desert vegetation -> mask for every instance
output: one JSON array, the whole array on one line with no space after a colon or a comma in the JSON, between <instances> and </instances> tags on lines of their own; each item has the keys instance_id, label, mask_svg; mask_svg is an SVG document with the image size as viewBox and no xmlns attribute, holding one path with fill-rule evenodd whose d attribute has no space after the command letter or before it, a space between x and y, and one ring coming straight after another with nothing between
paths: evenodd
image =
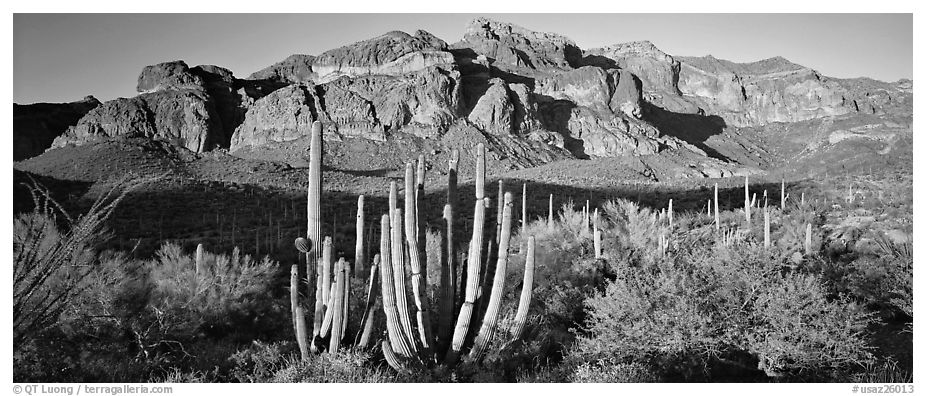
<instances>
[{"instance_id":1,"label":"desert vegetation","mask_svg":"<svg viewBox=\"0 0 926 396\"><path fill-rule=\"evenodd\" d=\"M242 253L239 249L215 253L201 243L193 250L168 241L147 259L130 251L101 248L111 238L105 224L130 193L152 179L113 182L81 216L73 218L37 183L30 184L34 209L17 214L14 220L14 365L16 381L345 382L601 382L722 381L910 381L912 358L901 344L912 337L912 242L896 230L912 230L909 180L861 175L838 176L797 186L741 185L739 199L723 199L715 187L707 202L692 202L681 195L654 206L623 198L594 202L531 193L531 185L500 181L496 198L486 192L484 147L451 154L440 228L425 220L434 204L424 205L424 156L406 166L403 204L393 181L386 210L358 198L352 246L336 247L319 220L322 210L321 125L313 127L306 223L300 234L284 236L296 260L288 263ZM457 164L461 155L475 156L474 199L457 189Z\"/></svg>"}]
</instances>

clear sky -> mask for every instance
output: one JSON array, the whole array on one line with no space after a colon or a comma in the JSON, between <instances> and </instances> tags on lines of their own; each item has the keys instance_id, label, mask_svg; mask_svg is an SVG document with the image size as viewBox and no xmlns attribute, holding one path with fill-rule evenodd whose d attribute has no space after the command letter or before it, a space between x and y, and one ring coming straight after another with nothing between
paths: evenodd
<instances>
[{"instance_id":1,"label":"clear sky","mask_svg":"<svg viewBox=\"0 0 926 396\"><path fill-rule=\"evenodd\" d=\"M743 63L779 55L833 77L870 77L886 81L913 77L913 14L366 14L14 14L14 102L68 102L91 94L102 100L134 96L137 76L143 66L182 58L190 65L213 64L228 68L241 78L295 53L315 54L394 30L411 32L422 28L451 43L461 40L466 24L477 15L510 22L529 29L566 35L584 49L637 40L648 40L670 55L711 56Z\"/></svg>"}]
</instances>

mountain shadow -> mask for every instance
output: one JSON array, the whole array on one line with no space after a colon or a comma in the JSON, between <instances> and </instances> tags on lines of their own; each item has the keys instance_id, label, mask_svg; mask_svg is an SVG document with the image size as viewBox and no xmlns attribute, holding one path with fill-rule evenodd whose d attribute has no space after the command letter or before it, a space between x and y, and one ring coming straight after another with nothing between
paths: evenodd
<instances>
[{"instance_id":1,"label":"mountain shadow","mask_svg":"<svg viewBox=\"0 0 926 396\"><path fill-rule=\"evenodd\" d=\"M662 134L675 137L695 146L703 151L710 157L731 163L731 159L720 153L705 143L708 138L723 132L727 125L724 119L716 115L690 114L673 112L644 101L643 105L644 119L658 128Z\"/></svg>"}]
</instances>

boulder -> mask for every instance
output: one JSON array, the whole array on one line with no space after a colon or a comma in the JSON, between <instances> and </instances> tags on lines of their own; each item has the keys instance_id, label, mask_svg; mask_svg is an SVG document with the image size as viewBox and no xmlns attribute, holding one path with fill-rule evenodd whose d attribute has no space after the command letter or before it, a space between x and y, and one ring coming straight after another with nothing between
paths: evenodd
<instances>
[{"instance_id":1,"label":"boulder","mask_svg":"<svg viewBox=\"0 0 926 396\"><path fill-rule=\"evenodd\" d=\"M497 135L508 135L512 134L515 128L515 107L510 99L510 94L507 84L502 80L497 78L491 80L489 88L479 100L468 116L468 120L480 129L485 132Z\"/></svg>"}]
</instances>

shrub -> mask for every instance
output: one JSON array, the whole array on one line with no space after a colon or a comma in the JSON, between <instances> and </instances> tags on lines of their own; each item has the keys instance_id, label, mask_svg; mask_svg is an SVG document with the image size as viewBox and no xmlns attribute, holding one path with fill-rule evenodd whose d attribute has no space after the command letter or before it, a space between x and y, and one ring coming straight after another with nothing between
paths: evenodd
<instances>
[{"instance_id":1,"label":"shrub","mask_svg":"<svg viewBox=\"0 0 926 396\"><path fill-rule=\"evenodd\" d=\"M606 212L623 219L624 227L606 254L614 278L602 292L587 300L587 316L584 330L572 355L573 375L614 370L614 378L635 378L637 372L645 378L656 376L663 380L709 379L722 362L764 370L767 375L797 378L831 378L851 367L857 367L871 359L863 332L873 319L862 308L843 299L830 299L818 275L795 272L778 249L767 251L748 233L731 245L715 244L705 234L689 233L674 236L675 242L665 255L647 253L657 249L653 236L660 229L645 219L652 214L625 201L606 206Z\"/></svg>"}]
</instances>

